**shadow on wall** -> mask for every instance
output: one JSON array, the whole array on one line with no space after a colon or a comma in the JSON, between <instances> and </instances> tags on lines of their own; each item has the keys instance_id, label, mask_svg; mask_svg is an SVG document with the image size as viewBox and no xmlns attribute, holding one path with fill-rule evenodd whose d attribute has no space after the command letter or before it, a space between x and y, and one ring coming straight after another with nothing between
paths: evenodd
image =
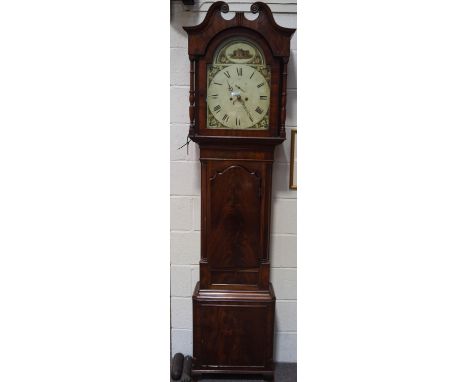
<instances>
[{"instance_id":1,"label":"shadow on wall","mask_svg":"<svg viewBox=\"0 0 468 382\"><path fill-rule=\"evenodd\" d=\"M187 33L183 30L183 26L191 26L196 25L202 22L206 13L207 12L195 12L185 11L181 3L171 1L170 6L170 25L171 29L170 34L170 47L187 47Z\"/></svg>"}]
</instances>

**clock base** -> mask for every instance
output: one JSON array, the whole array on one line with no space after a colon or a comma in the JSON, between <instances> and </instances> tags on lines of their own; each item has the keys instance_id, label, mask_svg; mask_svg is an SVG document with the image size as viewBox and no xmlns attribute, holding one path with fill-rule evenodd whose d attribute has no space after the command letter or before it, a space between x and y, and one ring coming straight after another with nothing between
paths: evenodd
<instances>
[{"instance_id":1,"label":"clock base","mask_svg":"<svg viewBox=\"0 0 468 382\"><path fill-rule=\"evenodd\" d=\"M272 380L274 375L273 349L275 297L271 282L268 290L249 291L227 290L201 290L198 282L193 295L193 319L194 323L193 340L193 359L192 376L196 378L204 374L239 374L262 375L265 379Z\"/></svg>"}]
</instances>

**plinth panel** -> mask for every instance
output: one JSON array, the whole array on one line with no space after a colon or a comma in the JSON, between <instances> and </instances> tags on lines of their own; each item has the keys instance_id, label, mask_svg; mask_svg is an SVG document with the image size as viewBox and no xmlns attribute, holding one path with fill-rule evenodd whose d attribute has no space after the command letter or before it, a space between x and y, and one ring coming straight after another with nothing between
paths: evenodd
<instances>
[{"instance_id":1,"label":"plinth panel","mask_svg":"<svg viewBox=\"0 0 468 382\"><path fill-rule=\"evenodd\" d=\"M265 325L263 323L266 316L268 307L263 305L221 304L217 305L200 304L199 311L201 327L201 353L204 355L201 360L204 365L246 366L245 365L261 367L265 362L265 357L263 343L266 337Z\"/></svg>"}]
</instances>

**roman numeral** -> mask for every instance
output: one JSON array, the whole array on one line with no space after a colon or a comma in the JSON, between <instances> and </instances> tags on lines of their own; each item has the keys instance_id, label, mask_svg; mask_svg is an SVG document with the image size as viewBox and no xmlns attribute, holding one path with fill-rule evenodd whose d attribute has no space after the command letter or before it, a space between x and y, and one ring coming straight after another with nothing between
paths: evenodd
<instances>
[{"instance_id":1,"label":"roman numeral","mask_svg":"<svg viewBox=\"0 0 468 382\"><path fill-rule=\"evenodd\" d=\"M214 94L210 96L213 98L218 98L218 94Z\"/></svg>"},{"instance_id":2,"label":"roman numeral","mask_svg":"<svg viewBox=\"0 0 468 382\"><path fill-rule=\"evenodd\" d=\"M215 82L214 83L214 84L222 86L221 85L223 84Z\"/></svg>"},{"instance_id":3,"label":"roman numeral","mask_svg":"<svg viewBox=\"0 0 468 382\"><path fill-rule=\"evenodd\" d=\"M255 72L256 71L252 72L251 76L249 78L251 79Z\"/></svg>"},{"instance_id":4,"label":"roman numeral","mask_svg":"<svg viewBox=\"0 0 468 382\"><path fill-rule=\"evenodd\" d=\"M259 84L258 83L257 88L263 87L262 86L266 83L263 82Z\"/></svg>"},{"instance_id":5,"label":"roman numeral","mask_svg":"<svg viewBox=\"0 0 468 382\"><path fill-rule=\"evenodd\" d=\"M220 105L216 105L213 109L216 113L219 113L220 109L221 111L221 106Z\"/></svg>"},{"instance_id":6,"label":"roman numeral","mask_svg":"<svg viewBox=\"0 0 468 382\"><path fill-rule=\"evenodd\" d=\"M263 95L259 97L261 98L259 99L263 100L267 100L267 96Z\"/></svg>"},{"instance_id":7,"label":"roman numeral","mask_svg":"<svg viewBox=\"0 0 468 382\"><path fill-rule=\"evenodd\" d=\"M222 119L223 121L228 122L229 118L230 117L226 114L225 113Z\"/></svg>"},{"instance_id":8,"label":"roman numeral","mask_svg":"<svg viewBox=\"0 0 468 382\"><path fill-rule=\"evenodd\" d=\"M239 68L238 66L237 71L238 76L242 76L242 68Z\"/></svg>"},{"instance_id":9,"label":"roman numeral","mask_svg":"<svg viewBox=\"0 0 468 382\"><path fill-rule=\"evenodd\" d=\"M226 72L222 72L227 76L225 77L230 78L231 77L229 72L228 71L224 71Z\"/></svg>"},{"instance_id":10,"label":"roman numeral","mask_svg":"<svg viewBox=\"0 0 468 382\"><path fill-rule=\"evenodd\" d=\"M258 114L262 114L263 110L259 107L258 106L255 110Z\"/></svg>"},{"instance_id":11,"label":"roman numeral","mask_svg":"<svg viewBox=\"0 0 468 382\"><path fill-rule=\"evenodd\" d=\"M240 118L237 118L236 116L236 126L240 126Z\"/></svg>"}]
</instances>

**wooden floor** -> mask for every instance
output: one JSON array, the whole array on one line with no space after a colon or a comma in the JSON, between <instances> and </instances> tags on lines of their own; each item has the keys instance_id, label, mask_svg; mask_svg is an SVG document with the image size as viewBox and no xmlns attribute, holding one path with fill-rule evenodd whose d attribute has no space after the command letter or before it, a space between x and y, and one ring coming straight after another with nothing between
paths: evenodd
<instances>
[{"instance_id":1,"label":"wooden floor","mask_svg":"<svg viewBox=\"0 0 468 382\"><path fill-rule=\"evenodd\" d=\"M297 363L277 363L275 369L275 382L297 382ZM222 378L222 380L219 376L215 377L199 379L199 382L237 382L241 381L248 382L258 382L264 380L259 377L256 379L251 378L247 379L241 376L227 376Z\"/></svg>"}]
</instances>

